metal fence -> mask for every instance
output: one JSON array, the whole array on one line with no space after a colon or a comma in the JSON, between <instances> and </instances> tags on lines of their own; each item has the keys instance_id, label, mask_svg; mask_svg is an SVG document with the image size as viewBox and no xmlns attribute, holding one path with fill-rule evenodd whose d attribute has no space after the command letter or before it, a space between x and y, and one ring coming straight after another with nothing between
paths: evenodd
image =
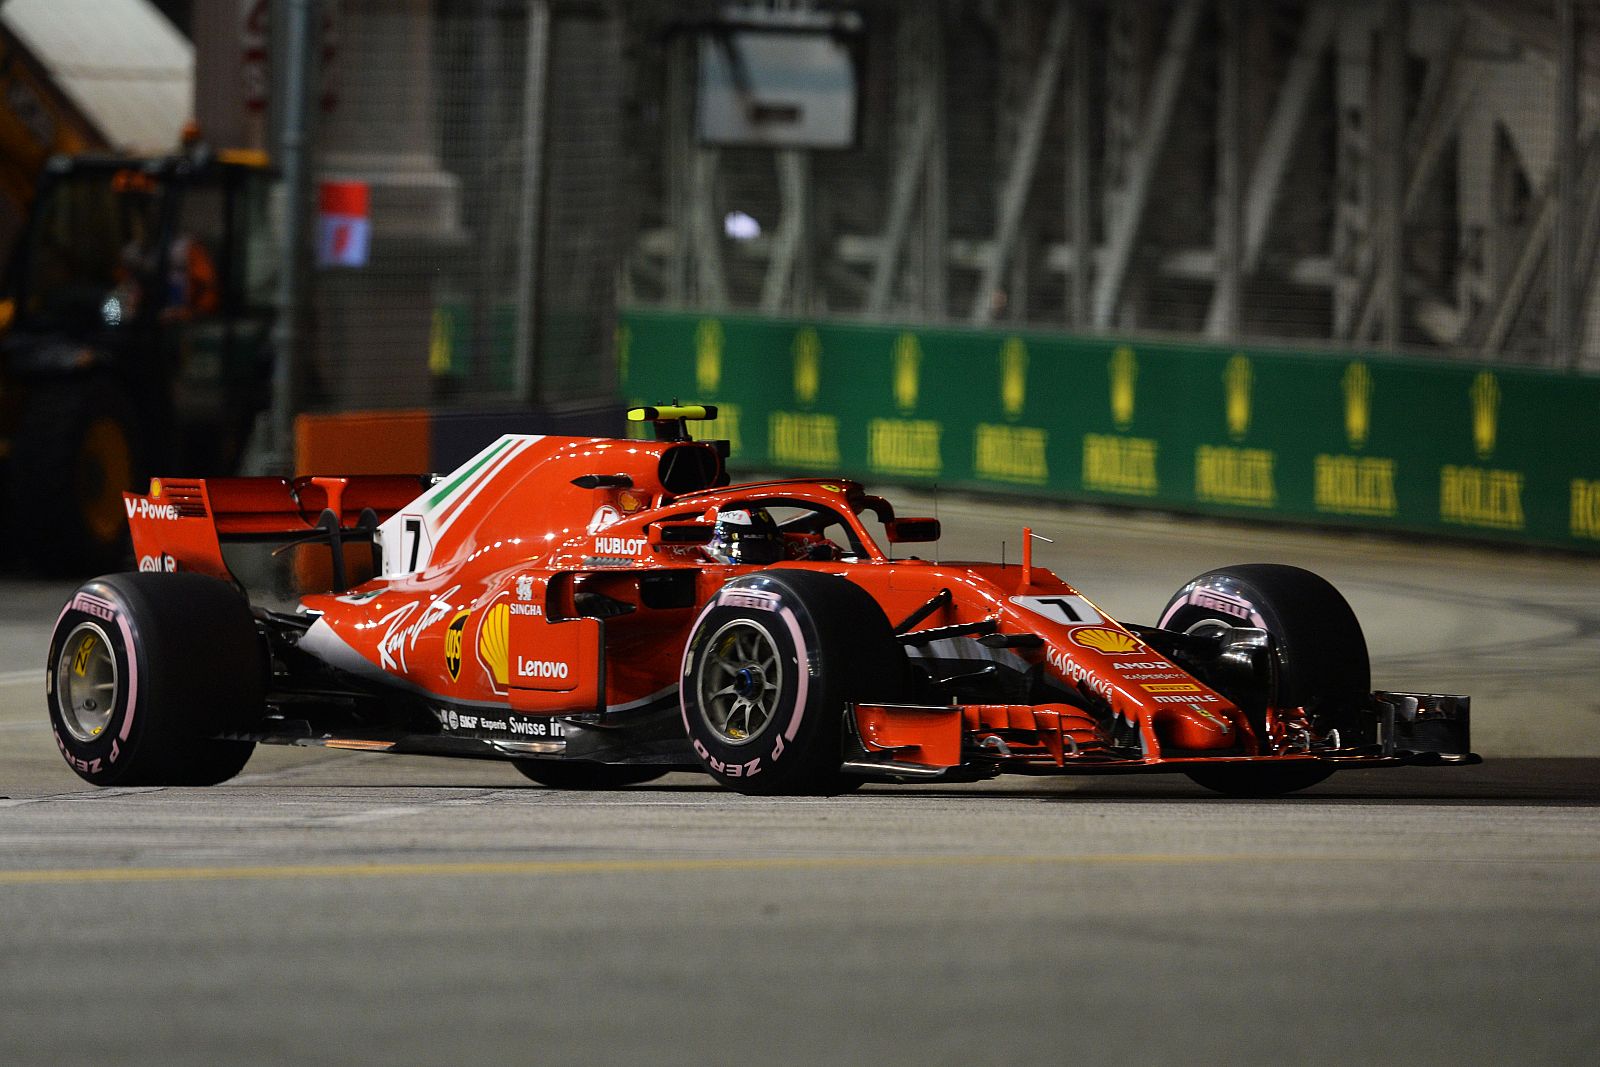
<instances>
[{"instance_id":1,"label":"metal fence","mask_svg":"<svg viewBox=\"0 0 1600 1067\"><path fill-rule=\"evenodd\" d=\"M662 42L648 97L666 102L655 142L640 144L668 173L626 265L624 299L637 303L941 322L1006 322L1092 333L1121 331L1393 349L1569 368L1600 369L1600 310L1593 269L1600 229L1599 16L1572 0L1392 0L1247 4L1239 0L935 0L931 2L749 5L742 11L851 8L862 12L859 143L849 151L813 152L710 146L697 139L692 114L696 54L673 36L674 4L623 4L636 38ZM734 212L755 218L762 235L725 225ZM768 237L798 218L799 243Z\"/></svg>"},{"instance_id":2,"label":"metal fence","mask_svg":"<svg viewBox=\"0 0 1600 1067\"><path fill-rule=\"evenodd\" d=\"M366 267L317 271L310 322L313 401L341 408L568 401L605 395L614 383L613 331L618 304L951 324L967 323L1398 352L1600 371L1600 11L1576 0L927 0L716 0L326 0L315 177L361 179L371 187L372 247ZM708 65L737 52L729 28L831 25L854 70L854 128L845 148L708 138L701 114ZM803 110L779 98L742 102L790 118Z\"/></svg>"}]
</instances>

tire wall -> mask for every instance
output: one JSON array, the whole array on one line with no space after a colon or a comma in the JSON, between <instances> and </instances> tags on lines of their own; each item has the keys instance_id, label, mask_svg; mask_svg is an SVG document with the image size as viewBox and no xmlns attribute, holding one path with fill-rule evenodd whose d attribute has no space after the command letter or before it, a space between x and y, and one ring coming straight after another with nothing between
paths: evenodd
<instances>
[{"instance_id":1,"label":"tire wall","mask_svg":"<svg viewBox=\"0 0 1600 1067\"><path fill-rule=\"evenodd\" d=\"M1600 378L1461 363L1432 363L1365 353L1212 346L1022 331L937 328L629 310L618 341L622 400L631 405L677 398L718 404L719 422L695 428L696 437L730 439L735 468L842 475L874 481L931 484L1251 518L1422 532L1600 551Z\"/></svg>"}]
</instances>

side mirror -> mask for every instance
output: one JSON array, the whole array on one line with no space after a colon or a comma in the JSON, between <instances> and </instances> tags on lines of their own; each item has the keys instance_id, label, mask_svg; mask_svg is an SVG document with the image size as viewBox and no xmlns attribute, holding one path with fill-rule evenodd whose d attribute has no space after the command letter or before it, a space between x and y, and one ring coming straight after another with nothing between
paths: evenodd
<instances>
[{"instance_id":1,"label":"side mirror","mask_svg":"<svg viewBox=\"0 0 1600 1067\"><path fill-rule=\"evenodd\" d=\"M889 542L893 544L934 542L941 538L941 524L937 518L898 518L888 520L885 524L886 535Z\"/></svg>"},{"instance_id":2,"label":"side mirror","mask_svg":"<svg viewBox=\"0 0 1600 1067\"><path fill-rule=\"evenodd\" d=\"M652 547L683 545L704 545L711 541L715 532L715 523L696 521L664 521L651 524L648 530L648 540Z\"/></svg>"}]
</instances>

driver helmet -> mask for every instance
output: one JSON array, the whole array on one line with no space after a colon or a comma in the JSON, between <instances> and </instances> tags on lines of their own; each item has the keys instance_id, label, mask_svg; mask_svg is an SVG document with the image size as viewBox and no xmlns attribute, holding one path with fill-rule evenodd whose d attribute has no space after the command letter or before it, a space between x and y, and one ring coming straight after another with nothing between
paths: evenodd
<instances>
[{"instance_id":1,"label":"driver helmet","mask_svg":"<svg viewBox=\"0 0 1600 1067\"><path fill-rule=\"evenodd\" d=\"M785 543L782 535L768 512L761 508L720 510L717 514L713 536L706 546L706 552L715 562L727 564L766 564L778 562L785 557Z\"/></svg>"}]
</instances>

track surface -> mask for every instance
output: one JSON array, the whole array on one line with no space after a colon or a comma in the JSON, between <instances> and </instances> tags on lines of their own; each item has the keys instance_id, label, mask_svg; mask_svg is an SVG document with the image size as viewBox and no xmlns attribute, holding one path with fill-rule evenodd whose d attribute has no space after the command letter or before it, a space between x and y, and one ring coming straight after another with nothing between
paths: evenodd
<instances>
[{"instance_id":1,"label":"track surface","mask_svg":"<svg viewBox=\"0 0 1600 1067\"><path fill-rule=\"evenodd\" d=\"M1267 559L1313 567L1340 586L1367 627L1376 685L1472 693L1480 768L1344 773L1301 795L1273 802L1216 799L1177 777L1006 779L969 787L872 786L846 799L762 800L721 793L694 775L602 795L546 791L501 765L263 748L236 782L210 790L91 790L64 768L44 727L39 664L65 586L9 581L0 594L0 1063L744 1063L1205 1062L1590 1063L1600 1032L1600 562L1050 509L944 500L945 557L1016 555L1023 520L1057 541L1039 556L1116 615L1149 622L1179 583L1214 565Z\"/></svg>"}]
</instances>

